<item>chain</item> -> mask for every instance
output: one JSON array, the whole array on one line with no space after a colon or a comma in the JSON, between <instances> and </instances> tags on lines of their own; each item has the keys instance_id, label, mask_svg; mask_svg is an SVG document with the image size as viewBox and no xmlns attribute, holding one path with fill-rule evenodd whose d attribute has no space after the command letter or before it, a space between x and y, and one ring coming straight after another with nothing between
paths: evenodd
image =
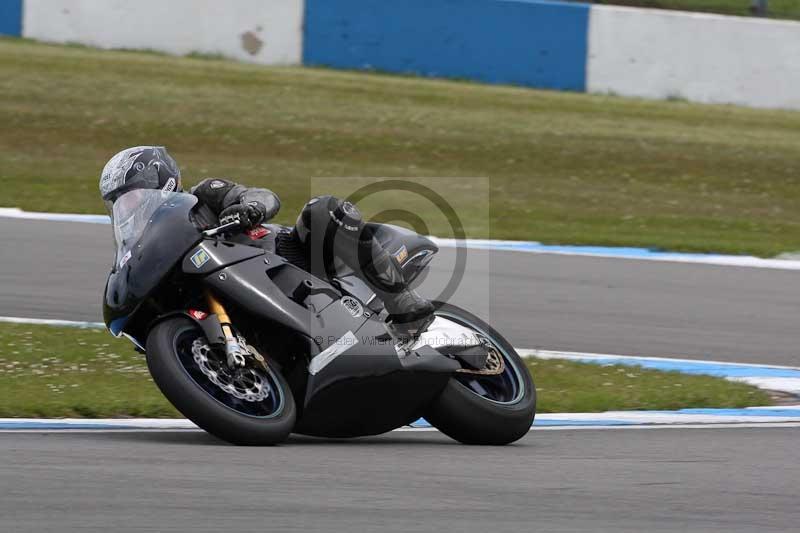
<instances>
[{"instance_id":1,"label":"chain","mask_svg":"<svg viewBox=\"0 0 800 533\"><path fill-rule=\"evenodd\" d=\"M462 368L456 370L456 372L477 375L485 375L489 376L502 374L505 369L505 364L502 355L492 346L485 345L488 352L485 368L478 370L466 369Z\"/></svg>"}]
</instances>

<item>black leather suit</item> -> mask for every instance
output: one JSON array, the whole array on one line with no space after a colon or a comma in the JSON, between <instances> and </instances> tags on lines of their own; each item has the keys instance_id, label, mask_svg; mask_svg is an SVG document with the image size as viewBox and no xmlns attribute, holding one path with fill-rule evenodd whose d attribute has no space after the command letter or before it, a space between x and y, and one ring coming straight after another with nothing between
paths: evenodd
<instances>
[{"instance_id":1,"label":"black leather suit","mask_svg":"<svg viewBox=\"0 0 800 533\"><path fill-rule=\"evenodd\" d=\"M322 196L311 199L302 209L292 234L305 250L306 262L313 274L324 279L331 271L333 259L338 259L356 272L384 302L391 322L408 325L411 330L424 327L432 317L433 309L432 305L407 286L396 260L374 237L369 226L365 224L358 209L352 204L331 196ZM239 204L261 203L265 209L263 219L257 223L266 222L277 214L280 208L280 201L273 192L262 188L247 188L229 180L213 178L203 181L191 189L191 193L198 197L200 205L196 211L197 222L202 226L209 227L217 224L221 213L226 209Z\"/></svg>"}]
</instances>

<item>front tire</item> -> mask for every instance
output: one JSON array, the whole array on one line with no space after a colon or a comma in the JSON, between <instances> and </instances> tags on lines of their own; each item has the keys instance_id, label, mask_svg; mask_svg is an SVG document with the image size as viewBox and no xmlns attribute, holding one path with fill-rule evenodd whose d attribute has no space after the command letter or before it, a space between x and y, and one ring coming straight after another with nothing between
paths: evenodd
<instances>
[{"instance_id":1,"label":"front tire","mask_svg":"<svg viewBox=\"0 0 800 533\"><path fill-rule=\"evenodd\" d=\"M452 438L465 444L486 445L505 445L520 439L530 430L535 416L536 392L532 377L521 358L507 340L486 323L474 315L456 306L437 302L436 315L451 320L476 331L479 335L491 343L504 359L505 367L503 375L474 377L469 374L457 374L452 377L441 394L430 407L424 416L433 426Z\"/></svg>"},{"instance_id":2,"label":"front tire","mask_svg":"<svg viewBox=\"0 0 800 533\"><path fill-rule=\"evenodd\" d=\"M268 361L269 371L250 371L259 383L259 401L253 401L253 396L246 400L229 394L217 383L208 378L209 370L204 373L196 360L197 342L206 342L201 328L187 317L176 317L159 322L148 335L146 347L146 360L153 379L166 398L185 416L203 429L221 439L237 445L271 445L284 442L294 427L296 418L295 403L289 385L274 365Z\"/></svg>"}]
</instances>

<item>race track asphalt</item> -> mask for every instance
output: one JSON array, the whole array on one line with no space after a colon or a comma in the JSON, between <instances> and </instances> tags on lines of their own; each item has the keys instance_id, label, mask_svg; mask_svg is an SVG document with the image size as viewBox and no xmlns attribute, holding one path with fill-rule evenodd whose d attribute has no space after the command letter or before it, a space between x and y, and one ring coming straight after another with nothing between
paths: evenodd
<instances>
[{"instance_id":1,"label":"race track asphalt","mask_svg":"<svg viewBox=\"0 0 800 533\"><path fill-rule=\"evenodd\" d=\"M712 531L739 532L796 530L800 516L797 451L800 428L679 429L535 430L515 445L504 447L460 446L437 432L399 432L347 442L296 437L276 448L239 448L226 445L203 432L47 433L0 433L0 532L75 531L293 531L502 532L539 531ZM504 252L469 252L465 276L452 300L489 320L518 347L619 354L676 356L778 364L800 365L796 340L800 318L800 272ZM100 320L100 297L113 252L109 226L0 219L0 315L94 321ZM444 249L421 288L428 297L436 295L452 274L453 251Z\"/></svg>"},{"instance_id":2,"label":"race track asphalt","mask_svg":"<svg viewBox=\"0 0 800 533\"><path fill-rule=\"evenodd\" d=\"M203 433L0 434L0 530L11 532L221 532L297 531L302 532L520 532L524 531L663 532L795 532L800 518L796 452L800 429L617 429L603 430L533 431L517 444L504 447L464 447L435 432L402 432L352 441L329 441L294 436L287 444L272 448L244 448L225 445Z\"/></svg>"},{"instance_id":3,"label":"race track asphalt","mask_svg":"<svg viewBox=\"0 0 800 533\"><path fill-rule=\"evenodd\" d=\"M800 328L800 272L763 269L509 252L469 251L465 275L452 301L467 307L491 322L518 347L631 355L670 356L757 363L800 366L798 335ZM94 321L100 320L102 289L113 254L110 226L79 223L0 219L0 247L2 258L0 273L0 315ZM454 250L443 248L421 290L428 297L436 296L453 272Z\"/></svg>"}]
</instances>

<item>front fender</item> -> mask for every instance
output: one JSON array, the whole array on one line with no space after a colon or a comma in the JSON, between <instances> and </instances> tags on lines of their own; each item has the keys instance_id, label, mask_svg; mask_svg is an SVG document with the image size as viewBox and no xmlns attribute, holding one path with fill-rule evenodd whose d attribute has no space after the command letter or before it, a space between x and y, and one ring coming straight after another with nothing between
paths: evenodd
<instances>
[{"instance_id":1,"label":"front fender","mask_svg":"<svg viewBox=\"0 0 800 533\"><path fill-rule=\"evenodd\" d=\"M190 320L203 330L204 334L211 344L224 343L225 337L220 323L216 315L209 315L202 320L198 319L187 311L173 311L158 316L149 323L146 329L148 335L156 325L166 320L177 317L184 317ZM146 346L142 342L141 346Z\"/></svg>"}]
</instances>

